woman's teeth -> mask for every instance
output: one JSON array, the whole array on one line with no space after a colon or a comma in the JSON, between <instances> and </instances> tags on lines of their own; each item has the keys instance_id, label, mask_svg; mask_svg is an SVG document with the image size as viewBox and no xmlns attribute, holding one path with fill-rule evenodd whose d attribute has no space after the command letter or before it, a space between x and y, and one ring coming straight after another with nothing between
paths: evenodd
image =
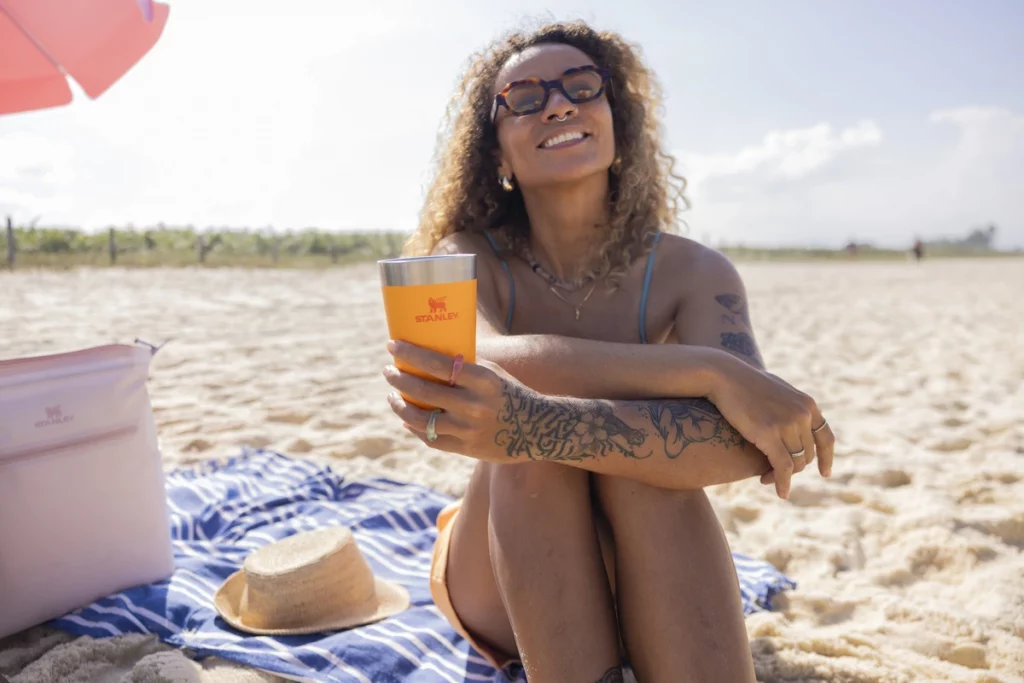
<instances>
[{"instance_id":1,"label":"woman's teeth","mask_svg":"<svg viewBox=\"0 0 1024 683\"><path fill-rule=\"evenodd\" d=\"M542 143L541 147L546 148L567 142L576 140L583 139L584 134L579 132L575 132L573 133L565 133L549 139Z\"/></svg>"}]
</instances>

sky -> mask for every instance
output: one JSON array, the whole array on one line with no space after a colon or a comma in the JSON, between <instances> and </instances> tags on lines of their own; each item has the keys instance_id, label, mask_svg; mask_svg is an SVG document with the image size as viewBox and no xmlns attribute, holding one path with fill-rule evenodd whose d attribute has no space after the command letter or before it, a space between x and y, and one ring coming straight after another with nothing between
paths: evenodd
<instances>
[{"instance_id":1,"label":"sky","mask_svg":"<svg viewBox=\"0 0 1024 683\"><path fill-rule=\"evenodd\" d=\"M640 49L664 89L664 143L689 183L690 210L682 215L688 235L709 244L839 247L851 240L904 248L912 239L963 235L973 227L996 223L1000 247L1024 247L1024 3L1015 0L862 2L618 0L491 2L441 0L352 2L348 0L169 0L170 18L161 40L127 75L93 102L72 83L75 101L66 107L0 117L0 212L23 222L101 229L107 226L192 225L196 227L409 231L414 229L432 167L442 115L471 54L508 30L541 19L582 19L601 29L617 31Z\"/></svg>"}]
</instances>

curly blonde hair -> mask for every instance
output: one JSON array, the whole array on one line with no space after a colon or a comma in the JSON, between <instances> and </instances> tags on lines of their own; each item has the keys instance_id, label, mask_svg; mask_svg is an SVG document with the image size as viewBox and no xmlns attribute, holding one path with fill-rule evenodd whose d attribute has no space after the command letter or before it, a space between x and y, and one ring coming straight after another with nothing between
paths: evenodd
<instances>
[{"instance_id":1,"label":"curly blonde hair","mask_svg":"<svg viewBox=\"0 0 1024 683\"><path fill-rule=\"evenodd\" d=\"M652 73L643 63L638 49L613 32L595 30L582 22L546 24L532 31L514 31L470 57L470 64L449 105L438 142L436 173L428 190L418 226L403 250L408 255L429 255L444 238L459 231L498 231L508 249L518 249L529 236L529 223L520 189L506 192L499 187L497 161L498 139L490 118L495 77L511 57L534 45L556 43L571 45L588 55L595 63L610 70L611 80L608 97L613 119L617 155L621 161L609 177L610 216L605 238L593 255L598 277L606 277L613 283L633 260L646 252L655 233L674 229L681 206L688 208L685 179L673 173L674 158L661 149L661 91Z\"/></svg>"}]
</instances>

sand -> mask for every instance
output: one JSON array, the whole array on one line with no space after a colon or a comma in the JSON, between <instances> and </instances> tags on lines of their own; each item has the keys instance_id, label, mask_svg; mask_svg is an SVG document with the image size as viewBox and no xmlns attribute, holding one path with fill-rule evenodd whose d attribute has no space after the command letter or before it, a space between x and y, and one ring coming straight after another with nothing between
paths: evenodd
<instances>
[{"instance_id":1,"label":"sand","mask_svg":"<svg viewBox=\"0 0 1024 683\"><path fill-rule=\"evenodd\" d=\"M833 479L806 472L797 478L789 503L752 480L710 490L733 550L769 559L800 583L773 611L747 620L760 682L1024 681L1024 296L1024 260L981 260L875 264L742 264L756 329L769 368L817 398L839 438ZM397 426L384 399L385 330L374 265L319 272L216 270L91 270L0 274L0 359L138 338L168 345L154 358L150 389L167 467L231 455L244 443L270 447L292 456L322 459L349 476L379 474L429 485L449 494L462 493L472 461L430 451ZM0 644L0 672L16 683L47 681L46 667L62 661L68 681L267 681L272 679L212 661L203 670L175 651L138 636L93 642L37 629Z\"/></svg>"}]
</instances>

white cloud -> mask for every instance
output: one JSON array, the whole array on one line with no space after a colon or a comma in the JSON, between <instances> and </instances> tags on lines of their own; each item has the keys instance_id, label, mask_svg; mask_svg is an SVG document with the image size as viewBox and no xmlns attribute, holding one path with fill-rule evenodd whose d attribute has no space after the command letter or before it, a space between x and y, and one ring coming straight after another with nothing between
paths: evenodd
<instances>
[{"instance_id":1,"label":"white cloud","mask_svg":"<svg viewBox=\"0 0 1024 683\"><path fill-rule=\"evenodd\" d=\"M905 246L914 237L961 235L974 226L991 221L1001 226L997 243L1004 247L1024 245L1024 205L1018 200L1024 177L1024 116L999 108L964 107L933 112L922 125L923 140L918 149L883 142L882 128L868 120L837 132L830 124L768 133L760 143L729 154L707 155L678 153L691 184L694 209L686 218L695 236L718 243L838 245L849 239L866 240L882 245Z\"/></svg>"},{"instance_id":2,"label":"white cloud","mask_svg":"<svg viewBox=\"0 0 1024 683\"><path fill-rule=\"evenodd\" d=\"M964 107L933 112L928 119L939 128L951 128L959 134L956 143L936 165L933 177L935 189L956 206L970 204L999 207L1005 212L1012 205L1018 209L1015 213L1017 229L1024 232L1024 212L1020 194L1024 187L1024 115L999 108Z\"/></svg>"},{"instance_id":3,"label":"white cloud","mask_svg":"<svg viewBox=\"0 0 1024 683\"><path fill-rule=\"evenodd\" d=\"M820 123L810 128L769 132L759 145L745 148L734 154L706 156L692 155L689 160L694 170L693 180L696 184L710 177L743 174L757 171L772 176L794 179L805 176L823 167L837 156L860 147L876 146L882 141L882 132L873 121L866 120L836 133L829 123Z\"/></svg>"},{"instance_id":4,"label":"white cloud","mask_svg":"<svg viewBox=\"0 0 1024 683\"><path fill-rule=\"evenodd\" d=\"M933 112L929 115L929 120L933 122L950 122L966 126L975 126L987 124L994 122L1002 122L1017 127L1024 126L1024 119L1003 108L969 106L952 109L946 109Z\"/></svg>"}]
</instances>

